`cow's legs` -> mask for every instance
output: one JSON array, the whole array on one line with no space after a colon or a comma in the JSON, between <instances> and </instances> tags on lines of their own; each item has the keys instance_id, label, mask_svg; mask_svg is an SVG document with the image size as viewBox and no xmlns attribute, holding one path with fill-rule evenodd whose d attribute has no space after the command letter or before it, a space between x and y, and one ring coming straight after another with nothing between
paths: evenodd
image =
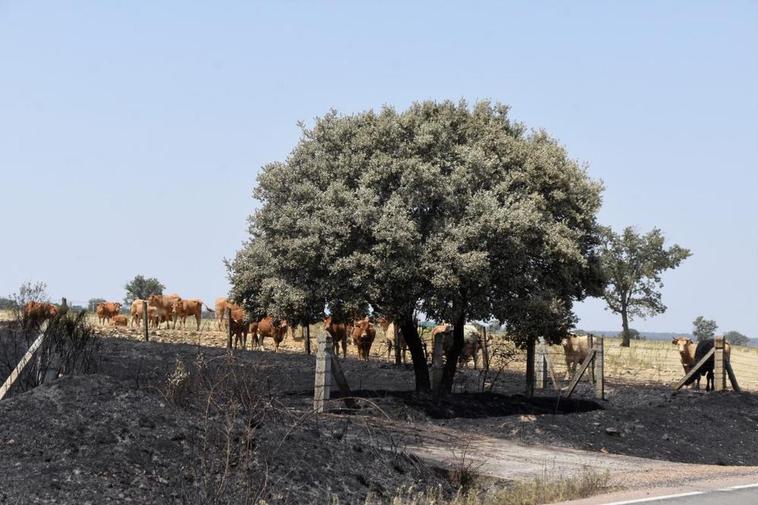
<instances>
[{"instance_id":1,"label":"cow's legs","mask_svg":"<svg viewBox=\"0 0 758 505\"><path fill-rule=\"evenodd\" d=\"M346 336L342 341L341 343L343 352L343 358L346 358L347 340Z\"/></svg>"}]
</instances>

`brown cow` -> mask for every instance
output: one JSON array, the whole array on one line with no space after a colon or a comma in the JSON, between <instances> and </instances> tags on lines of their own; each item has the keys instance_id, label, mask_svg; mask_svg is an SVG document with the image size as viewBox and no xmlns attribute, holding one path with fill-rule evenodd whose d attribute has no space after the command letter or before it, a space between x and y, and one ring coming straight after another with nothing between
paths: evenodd
<instances>
[{"instance_id":1,"label":"brown cow","mask_svg":"<svg viewBox=\"0 0 758 505\"><path fill-rule=\"evenodd\" d=\"M274 352L278 351L279 345L284 339L288 328L288 324L286 320L274 320L271 316L267 316L257 322L257 344L261 349L265 349L264 340L267 336L274 340Z\"/></svg>"},{"instance_id":2,"label":"brown cow","mask_svg":"<svg viewBox=\"0 0 758 505\"><path fill-rule=\"evenodd\" d=\"M96 312L98 319L99 324L104 324L108 321L113 317L120 313L121 308L122 304L118 302L102 302L97 304L96 308Z\"/></svg>"},{"instance_id":3,"label":"brown cow","mask_svg":"<svg viewBox=\"0 0 758 505\"><path fill-rule=\"evenodd\" d=\"M208 306L198 299L180 299L173 302L174 323L173 328L176 328L177 319L181 322L181 326L184 327L186 323L187 316L194 316L197 324L197 329L199 331L202 314L202 308L204 304L207 310L212 311Z\"/></svg>"},{"instance_id":4,"label":"brown cow","mask_svg":"<svg viewBox=\"0 0 758 505\"><path fill-rule=\"evenodd\" d=\"M590 349L588 335L580 335L570 334L561 340L561 344L564 350L565 358L567 369L564 381L572 378L576 371L577 365L581 365L588 356ZM594 367L589 367L591 381L595 383Z\"/></svg>"},{"instance_id":5,"label":"brown cow","mask_svg":"<svg viewBox=\"0 0 758 505\"><path fill-rule=\"evenodd\" d=\"M397 332L400 345L402 352L402 361L405 362L407 347L406 343L400 330L395 323L386 318L380 318L378 322L384 333L386 346L387 346L387 359L390 360L392 352L395 346L395 332Z\"/></svg>"},{"instance_id":6,"label":"brown cow","mask_svg":"<svg viewBox=\"0 0 758 505\"><path fill-rule=\"evenodd\" d=\"M58 308L53 304L46 302L29 301L24 306L23 314L25 319L31 322L40 323L45 320L55 317L58 313Z\"/></svg>"},{"instance_id":7,"label":"brown cow","mask_svg":"<svg viewBox=\"0 0 758 505\"><path fill-rule=\"evenodd\" d=\"M130 310L130 325L133 327L140 327L142 323L143 313L143 305L144 300L137 299L132 302ZM153 327L158 327L158 309L154 306L148 306L148 323Z\"/></svg>"},{"instance_id":8,"label":"brown cow","mask_svg":"<svg viewBox=\"0 0 758 505\"><path fill-rule=\"evenodd\" d=\"M229 322L231 332L234 337L234 348L240 345L242 350L246 348L246 344L248 332L252 329L252 337L255 342L255 328L251 328L251 325L247 318L246 314L243 308L232 304L228 304L227 307L232 309L231 312L231 318Z\"/></svg>"},{"instance_id":9,"label":"brown cow","mask_svg":"<svg viewBox=\"0 0 758 505\"><path fill-rule=\"evenodd\" d=\"M376 335L376 331L373 325L370 321L368 317L354 322L351 334L352 342L357 346L359 358L366 360L368 360L370 349Z\"/></svg>"},{"instance_id":10,"label":"brown cow","mask_svg":"<svg viewBox=\"0 0 758 505\"><path fill-rule=\"evenodd\" d=\"M221 330L225 327L224 322L226 317L226 313L228 308L232 308L233 309L237 307L234 303L230 301L225 297L215 299L215 314L217 325L217 329Z\"/></svg>"},{"instance_id":11,"label":"brown cow","mask_svg":"<svg viewBox=\"0 0 758 505\"><path fill-rule=\"evenodd\" d=\"M142 321L143 311L143 304L144 300L140 299L135 299L132 303L130 309L130 326L135 327L139 327Z\"/></svg>"},{"instance_id":12,"label":"brown cow","mask_svg":"<svg viewBox=\"0 0 758 505\"><path fill-rule=\"evenodd\" d=\"M121 314L117 314L111 318L111 324L115 326L122 326L126 327L128 323L128 319L127 316Z\"/></svg>"},{"instance_id":13,"label":"brown cow","mask_svg":"<svg viewBox=\"0 0 758 505\"><path fill-rule=\"evenodd\" d=\"M182 299L178 294L166 295L156 295L154 294L149 296L148 301L148 305L156 308L159 322L167 321L167 329L170 325L169 322L173 321L173 310L174 302Z\"/></svg>"},{"instance_id":14,"label":"brown cow","mask_svg":"<svg viewBox=\"0 0 758 505\"><path fill-rule=\"evenodd\" d=\"M475 370L477 366L477 354L480 347L481 348L479 334L477 327L472 324L464 324L464 345L460 352L458 360L459 365L466 366L469 360L473 358ZM454 325L447 323L442 323L432 329L431 336L433 344L435 335L441 335L442 341L442 350L445 354L452 348L454 336L453 337Z\"/></svg>"},{"instance_id":15,"label":"brown cow","mask_svg":"<svg viewBox=\"0 0 758 505\"><path fill-rule=\"evenodd\" d=\"M332 316L327 316L323 321L324 330L332 337L333 351L336 356L339 356L340 343L343 351L343 357L346 357L347 342L347 338L349 331L348 325L344 323L337 323Z\"/></svg>"}]
</instances>

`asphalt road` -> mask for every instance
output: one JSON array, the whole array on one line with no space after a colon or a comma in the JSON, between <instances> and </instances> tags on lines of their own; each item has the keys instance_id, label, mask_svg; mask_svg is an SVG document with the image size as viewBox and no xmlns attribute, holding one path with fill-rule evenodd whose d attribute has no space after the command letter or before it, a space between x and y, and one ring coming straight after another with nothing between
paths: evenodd
<instances>
[{"instance_id":1,"label":"asphalt road","mask_svg":"<svg viewBox=\"0 0 758 505\"><path fill-rule=\"evenodd\" d=\"M697 491L657 497L652 497L620 501L597 502L603 505L631 505L636 504L655 505L659 504L672 505L754 505L758 504L758 484L749 484L747 485L729 487L710 491Z\"/></svg>"}]
</instances>

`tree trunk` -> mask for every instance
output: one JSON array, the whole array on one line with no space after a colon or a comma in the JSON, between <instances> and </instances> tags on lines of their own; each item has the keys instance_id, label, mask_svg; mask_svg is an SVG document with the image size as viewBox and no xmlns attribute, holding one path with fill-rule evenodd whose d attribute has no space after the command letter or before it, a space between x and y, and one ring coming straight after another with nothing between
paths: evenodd
<instances>
[{"instance_id":1,"label":"tree trunk","mask_svg":"<svg viewBox=\"0 0 758 505\"><path fill-rule=\"evenodd\" d=\"M621 347L630 347L630 339L628 317L627 308L626 306L622 306L621 314L622 318L622 340Z\"/></svg>"},{"instance_id":2,"label":"tree trunk","mask_svg":"<svg viewBox=\"0 0 758 505\"><path fill-rule=\"evenodd\" d=\"M431 388L430 383L428 367L421 340L415 323L412 315L400 317L397 322L407 345L410 351L414 369L415 377L416 392L429 392Z\"/></svg>"},{"instance_id":3,"label":"tree trunk","mask_svg":"<svg viewBox=\"0 0 758 505\"><path fill-rule=\"evenodd\" d=\"M452 392L453 381L461 352L464 346L464 335L465 315L465 311L460 311L456 321L454 322L453 337L453 341L446 353L446 361L443 370L441 382L439 387L438 394L448 393Z\"/></svg>"},{"instance_id":4,"label":"tree trunk","mask_svg":"<svg viewBox=\"0 0 758 505\"><path fill-rule=\"evenodd\" d=\"M534 396L535 380L535 338L530 336L527 342L526 372L526 395L530 398Z\"/></svg>"}]
</instances>

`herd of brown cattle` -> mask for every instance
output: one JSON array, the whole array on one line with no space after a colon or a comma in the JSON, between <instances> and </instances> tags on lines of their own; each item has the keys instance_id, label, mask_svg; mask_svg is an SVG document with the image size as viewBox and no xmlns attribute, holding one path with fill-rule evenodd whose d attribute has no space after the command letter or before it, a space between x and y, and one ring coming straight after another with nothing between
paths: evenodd
<instances>
[{"instance_id":1,"label":"herd of brown cattle","mask_svg":"<svg viewBox=\"0 0 758 505\"><path fill-rule=\"evenodd\" d=\"M129 319L120 313L122 304L118 302L101 302L96 307L96 314L100 324L110 323L116 326L141 326L144 310L143 303L147 302L148 321L151 327L158 328L165 322L167 329L172 322L175 329L177 323L185 328L187 316L194 317L199 331L203 306L215 313L218 330L230 327L229 331L234 337L234 347L246 348L248 333L252 336L252 348L264 348L264 338L271 338L274 343L274 352L278 350L289 329L288 321L267 316L257 320L249 320L244 309L226 298L218 298L215 302L215 310L209 308L201 299L183 299L177 294L166 295L150 295L148 300L137 299L132 302ZM368 317L350 322L337 322L331 315L323 319L324 330L332 337L334 354L346 357L348 342L356 346L359 358L367 360L376 335L376 329ZM566 381L573 376L577 366L583 363L589 353L589 336L570 334L562 340L566 366ZM31 301L26 303L23 310L25 317L31 320L42 321L56 316L58 312L56 305L46 302ZM696 344L688 337L677 337L671 341L678 349L685 374L696 364ZM477 354L482 345L480 339L468 329L464 334L464 347L460 356L460 364L467 364L473 357L475 369L477 365ZM385 335L388 360L395 344L394 337L396 330L405 360L406 343L392 321L381 317L378 322ZM432 328L432 340L437 335L443 335L443 350L447 351L452 343L452 325L444 323ZM728 361L730 353L730 347L727 342L724 349ZM231 319L226 323L227 312Z\"/></svg>"}]
</instances>

